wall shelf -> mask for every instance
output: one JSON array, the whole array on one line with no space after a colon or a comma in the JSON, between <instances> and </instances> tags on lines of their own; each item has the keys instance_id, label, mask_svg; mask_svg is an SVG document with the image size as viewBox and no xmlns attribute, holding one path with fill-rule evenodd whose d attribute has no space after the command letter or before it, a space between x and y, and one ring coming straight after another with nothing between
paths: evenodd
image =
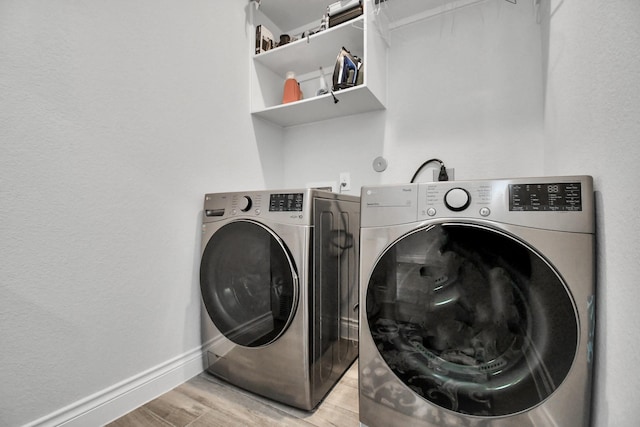
<instances>
[{"instance_id":1,"label":"wall shelf","mask_svg":"<svg viewBox=\"0 0 640 427\"><path fill-rule=\"evenodd\" d=\"M251 114L284 127L358 114L363 112L384 109L386 100L386 76L387 42L380 36L386 32L378 27L387 23L374 12L373 0L363 0L364 12L361 16L288 44L254 55L255 41L251 40ZM256 25L264 25L273 35L276 42L282 33L294 37L305 31L318 27L328 3L324 0L311 0L303 2L295 0L263 0L258 10L252 10L251 27L254 35ZM336 104L331 94L315 96L320 80L320 67L322 67L328 85L332 86L332 76L336 58L343 46L363 61L363 83L354 87L335 91L334 95L340 101ZM285 76L288 71L294 72L304 94L304 100L281 105Z\"/></svg>"},{"instance_id":2,"label":"wall shelf","mask_svg":"<svg viewBox=\"0 0 640 427\"><path fill-rule=\"evenodd\" d=\"M355 51L363 51L363 16L353 20L288 44L254 56L253 60L260 63L277 74L284 76L287 71L296 70L299 76L310 72L317 71L319 66L323 65L320 58L324 58L324 63L328 57L335 60L340 48L344 46Z\"/></svg>"},{"instance_id":3,"label":"wall shelf","mask_svg":"<svg viewBox=\"0 0 640 427\"><path fill-rule=\"evenodd\" d=\"M489 0L362 0L365 14L352 20L266 52L255 55L255 40L251 37L251 113L277 125L285 127L367 112L386 108L386 74L389 43L389 31L415 22ZM255 34L256 25L265 25L272 33L277 42L281 34L288 34L295 37L308 30L318 28L328 4L327 0L261 0L259 8L255 8L255 3L249 3L251 30ZM341 101L336 104L330 94L314 96L319 86L320 66L324 72L326 80L331 87L331 79L336 58L343 46L363 60L364 68L363 84L346 90L335 91L335 95ZM288 71L294 71L306 99L285 105L281 104L285 76Z\"/></svg>"},{"instance_id":4,"label":"wall shelf","mask_svg":"<svg viewBox=\"0 0 640 427\"><path fill-rule=\"evenodd\" d=\"M345 89L334 93L339 102L335 103L332 94L326 94L292 103L278 105L258 111L253 112L254 116L259 117L283 127L291 126L319 121L377 110L381 110L386 107L365 87L358 86L353 88Z\"/></svg>"}]
</instances>

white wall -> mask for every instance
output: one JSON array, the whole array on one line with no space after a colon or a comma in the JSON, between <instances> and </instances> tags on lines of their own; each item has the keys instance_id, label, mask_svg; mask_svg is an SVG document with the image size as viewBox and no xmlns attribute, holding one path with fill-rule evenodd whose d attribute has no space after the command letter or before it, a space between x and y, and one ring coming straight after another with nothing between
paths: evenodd
<instances>
[{"instance_id":1,"label":"white wall","mask_svg":"<svg viewBox=\"0 0 640 427\"><path fill-rule=\"evenodd\" d=\"M388 68L388 103L386 111L366 114L337 120L290 128L285 131L286 184L296 186L323 178L337 180L340 171L350 171L354 186L350 193L359 195L359 185L383 183L408 182L422 162L433 157L442 159L449 168L455 168L455 179L465 179L536 175L542 172L544 125L543 77L541 61L541 26L537 23L535 11L529 2L521 2L517 5L495 0L482 3L395 29L391 32ZM382 173L373 172L372 163L377 156L383 156L388 162L388 169ZM432 180L432 171L427 169L418 177L418 181Z\"/></svg>"},{"instance_id":2,"label":"white wall","mask_svg":"<svg viewBox=\"0 0 640 427\"><path fill-rule=\"evenodd\" d=\"M13 0L0 0L0 379L0 425L18 425L43 419L129 380L198 351L200 345L198 272L200 212L203 192L304 185L312 181L337 180L339 172L351 171L355 195L363 184L406 182L424 159L439 157L456 170L456 179L547 174L588 173L596 178L598 208L598 323L594 426L635 425L640 412L632 397L640 391L638 343L635 337L640 318L634 303L640 299L637 281L639 195L637 191L640 124L639 3L627 0L597 1L545 0L547 18L538 26L531 2L494 0L393 31L389 67L389 106L385 111L281 130L249 117L248 75L244 2ZM372 160L380 154L389 160L389 168L382 174L372 171Z\"/></svg>"},{"instance_id":3,"label":"white wall","mask_svg":"<svg viewBox=\"0 0 640 427\"><path fill-rule=\"evenodd\" d=\"M421 161L436 156L455 169L457 179L509 176L589 174L595 177L597 208L597 261L598 299L593 426L636 426L640 410L633 396L640 394L640 343L636 338L640 323L638 275L640 193L635 187L640 180L640 54L640 2L624 0L600 1L543 0L538 25L533 2L518 1L517 8L505 1L495 0L396 30L392 34L389 67L389 99L387 111L333 122L325 122L285 130L287 168L285 180L290 186L300 185L307 179L319 179L325 164L329 179L340 169L351 171L356 193L360 184L407 182ZM371 170L371 161L380 154L389 160L389 169L380 175ZM431 179L430 171L425 171L422 180ZM311 150L313 146L325 147L321 150Z\"/></svg>"},{"instance_id":4,"label":"white wall","mask_svg":"<svg viewBox=\"0 0 640 427\"><path fill-rule=\"evenodd\" d=\"M640 325L640 289L638 285L640 249L639 239L640 193L637 189L640 178L640 72L640 2L620 0L603 2L595 0L571 1L551 0L548 6L551 17L549 21L548 84L546 93L545 124L547 135L545 147L545 174L589 173L595 177L598 251L597 341L594 409L595 413L594 426L637 426L640 413L636 397L640 392L640 343L637 338Z\"/></svg>"},{"instance_id":5,"label":"white wall","mask_svg":"<svg viewBox=\"0 0 640 427\"><path fill-rule=\"evenodd\" d=\"M55 422L49 415L66 407L71 413L81 409L83 400L100 394L144 373L197 355L200 345L199 266L200 226L203 195L207 192L282 185L282 172L271 164L278 156L280 131L250 120L244 3L240 2L152 0L45 0L0 0L0 342L0 425L19 425L39 419Z\"/></svg>"}]
</instances>

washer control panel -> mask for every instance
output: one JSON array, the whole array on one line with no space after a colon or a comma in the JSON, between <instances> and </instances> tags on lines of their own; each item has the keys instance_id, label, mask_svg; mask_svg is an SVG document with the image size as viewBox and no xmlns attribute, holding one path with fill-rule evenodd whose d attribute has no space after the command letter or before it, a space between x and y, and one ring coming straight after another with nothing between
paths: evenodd
<instances>
[{"instance_id":1,"label":"washer control panel","mask_svg":"<svg viewBox=\"0 0 640 427\"><path fill-rule=\"evenodd\" d=\"M571 182L567 183L559 182L555 183L521 183L509 185L509 211L582 211L582 186L580 182Z\"/></svg>"},{"instance_id":2,"label":"washer control panel","mask_svg":"<svg viewBox=\"0 0 640 427\"><path fill-rule=\"evenodd\" d=\"M227 193L213 193L205 195L203 222L209 222L221 221L231 218L251 218L275 221L280 223L299 224L305 224L310 221L308 200L310 192L305 190L283 191L272 192L268 191L231 192Z\"/></svg>"},{"instance_id":3,"label":"washer control panel","mask_svg":"<svg viewBox=\"0 0 640 427\"><path fill-rule=\"evenodd\" d=\"M320 200L326 200L338 203L346 202L353 203L358 203L361 199L355 196L338 194L311 188L296 188L280 190L264 190L216 193L205 194L203 214L203 223L226 221L238 219L250 219L262 221L269 221L273 223L308 226L313 224L313 214L316 203Z\"/></svg>"},{"instance_id":4,"label":"washer control panel","mask_svg":"<svg viewBox=\"0 0 640 427\"><path fill-rule=\"evenodd\" d=\"M275 193L270 195L269 211L274 212L299 212L303 210L303 193Z\"/></svg>"},{"instance_id":5,"label":"washer control panel","mask_svg":"<svg viewBox=\"0 0 640 427\"><path fill-rule=\"evenodd\" d=\"M255 192L219 193L206 194L205 199L205 206L204 213L205 221L215 221L230 217L261 217L268 216L273 219L278 218L286 222L292 220L297 223L304 218L303 214L306 208L305 204L306 200L305 193L301 191L283 192L253 191Z\"/></svg>"},{"instance_id":6,"label":"washer control panel","mask_svg":"<svg viewBox=\"0 0 640 427\"><path fill-rule=\"evenodd\" d=\"M595 229L593 180L591 176L566 176L434 182L363 187L361 197L361 223L363 227L403 224L428 220L443 221L465 219L475 221L488 221L553 230L593 233Z\"/></svg>"},{"instance_id":7,"label":"washer control panel","mask_svg":"<svg viewBox=\"0 0 640 427\"><path fill-rule=\"evenodd\" d=\"M424 203L424 207L419 210L418 214L423 216L432 217L439 217L458 213L467 216L478 216L486 217L490 215L491 211L489 207L496 191L494 187L491 183L484 181L470 181L462 182L448 181L446 182L439 182L420 184L419 197L419 206Z\"/></svg>"}]
</instances>

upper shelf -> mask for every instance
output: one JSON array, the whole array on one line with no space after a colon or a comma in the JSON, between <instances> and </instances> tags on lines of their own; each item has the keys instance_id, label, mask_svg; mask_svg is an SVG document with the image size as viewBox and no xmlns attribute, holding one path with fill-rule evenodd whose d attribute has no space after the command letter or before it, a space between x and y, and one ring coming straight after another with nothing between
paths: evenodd
<instances>
[{"instance_id":1,"label":"upper shelf","mask_svg":"<svg viewBox=\"0 0 640 427\"><path fill-rule=\"evenodd\" d=\"M412 22L457 9L487 0L373 0L373 7L379 7L388 17L391 28L404 25ZM294 1L288 0L260 0L260 10L271 18L271 19L279 28L289 30L297 27L302 23L319 22L327 6L335 0L298 0Z\"/></svg>"},{"instance_id":2,"label":"upper shelf","mask_svg":"<svg viewBox=\"0 0 640 427\"><path fill-rule=\"evenodd\" d=\"M362 51L363 41L362 29L364 24L362 15L355 19L310 36L271 50L255 55L253 60L264 65L277 74L284 76L287 71L295 69L299 75L318 70L318 66L328 65L320 62L318 58L335 58L339 51L339 46L345 46L358 52Z\"/></svg>"}]
</instances>

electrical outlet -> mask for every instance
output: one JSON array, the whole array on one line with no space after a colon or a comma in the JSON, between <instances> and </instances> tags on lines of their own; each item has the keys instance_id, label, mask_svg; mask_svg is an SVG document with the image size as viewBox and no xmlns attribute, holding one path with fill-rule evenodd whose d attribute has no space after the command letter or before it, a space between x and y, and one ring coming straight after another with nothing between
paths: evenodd
<instances>
[{"instance_id":1,"label":"electrical outlet","mask_svg":"<svg viewBox=\"0 0 640 427\"><path fill-rule=\"evenodd\" d=\"M448 176L448 180L450 181L454 181L454 168L446 168L446 171ZM436 182L438 181L438 177L440 172L440 168L437 168L433 170L433 181Z\"/></svg>"},{"instance_id":2,"label":"electrical outlet","mask_svg":"<svg viewBox=\"0 0 640 427\"><path fill-rule=\"evenodd\" d=\"M339 181L340 187L340 193L351 190L351 182L350 173L348 172L341 172L340 175Z\"/></svg>"}]
</instances>

